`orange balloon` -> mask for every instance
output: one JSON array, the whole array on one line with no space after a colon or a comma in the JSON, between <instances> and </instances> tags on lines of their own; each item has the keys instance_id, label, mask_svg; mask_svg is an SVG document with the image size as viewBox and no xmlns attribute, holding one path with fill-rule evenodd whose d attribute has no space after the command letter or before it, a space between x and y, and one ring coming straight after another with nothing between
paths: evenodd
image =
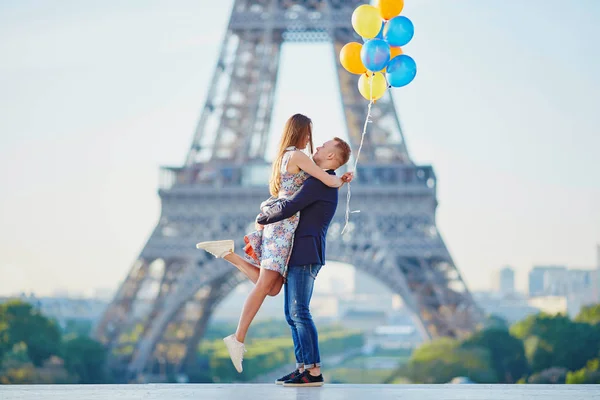
<instances>
[{"instance_id":1,"label":"orange balloon","mask_svg":"<svg viewBox=\"0 0 600 400\"><path fill-rule=\"evenodd\" d=\"M403 54L403 51L401 47L398 47L390 46L390 51L391 49L390 55L391 53L390 60L398 56Z\"/></svg>"},{"instance_id":2,"label":"orange balloon","mask_svg":"<svg viewBox=\"0 0 600 400\"><path fill-rule=\"evenodd\" d=\"M340 52L340 61L343 67L349 72L355 74L364 74L367 70L362 61L360 56L363 45L357 42L350 42L343 47Z\"/></svg>"},{"instance_id":3,"label":"orange balloon","mask_svg":"<svg viewBox=\"0 0 600 400\"><path fill-rule=\"evenodd\" d=\"M379 11L382 18L386 20L392 19L397 16L402 12L404 5L404 0L378 0L376 7Z\"/></svg>"}]
</instances>

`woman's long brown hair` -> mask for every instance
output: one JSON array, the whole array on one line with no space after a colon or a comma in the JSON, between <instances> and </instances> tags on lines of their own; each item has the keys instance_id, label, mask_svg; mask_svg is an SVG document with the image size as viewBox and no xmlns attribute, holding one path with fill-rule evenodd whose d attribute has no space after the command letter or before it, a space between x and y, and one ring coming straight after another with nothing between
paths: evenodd
<instances>
[{"instance_id":1,"label":"woman's long brown hair","mask_svg":"<svg viewBox=\"0 0 600 400\"><path fill-rule=\"evenodd\" d=\"M273 163L271 176L269 184L271 195L277 197L281 186L281 169L282 159L288 147L293 146L298 147L300 143L304 140L308 134L310 138L308 146L309 153L312 157L313 151L312 128L312 123L311 119L301 114L295 114L287 120L280 142L276 158Z\"/></svg>"}]
</instances>

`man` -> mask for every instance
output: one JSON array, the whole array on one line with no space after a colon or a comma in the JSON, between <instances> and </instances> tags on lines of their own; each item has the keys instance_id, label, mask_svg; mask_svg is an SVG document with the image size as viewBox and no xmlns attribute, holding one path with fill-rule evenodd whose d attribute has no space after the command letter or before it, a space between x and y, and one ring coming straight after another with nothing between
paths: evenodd
<instances>
[{"instance_id":1,"label":"man","mask_svg":"<svg viewBox=\"0 0 600 400\"><path fill-rule=\"evenodd\" d=\"M337 207L338 199L338 190L327 186L315 178L309 177L296 194L274 206L257 219L258 224L264 225L280 221L290 217L300 210L300 220L294 236L294 242L288 265L287 281L284 286L284 306L286 319L291 329L297 366L295 371L277 380L276 383L285 386L322 386L324 382L320 369L321 364L318 343L318 335L309 308L316 276L325 262L326 234ZM351 152L350 145L338 138L334 138L319 147L313 157L316 164L331 174L335 174L335 170L347 163Z\"/></svg>"},{"instance_id":2,"label":"man","mask_svg":"<svg viewBox=\"0 0 600 400\"><path fill-rule=\"evenodd\" d=\"M290 217L301 210L299 223L294 235L294 242L288 265L287 281L285 285L285 311L286 319L291 328L297 365L297 370L277 380L276 383L288 386L323 386L323 380L320 370L320 360L317 333L309 311L309 305L316 276L325 262L325 241L328 228L337 208L338 196L338 189L329 187L313 177L309 177L297 193L289 198L283 200L263 214L259 215L257 222L257 229L261 229L263 225L274 223ZM330 174L348 162L351 152L350 146L341 139L335 138L318 147L313 157L315 163ZM217 241L199 243L197 247L206 250L218 258L222 258L234 265L257 285L260 269L233 252L234 244L232 240ZM243 372L242 364L245 347L230 336L224 339L236 371ZM279 289L265 288L265 292L273 296L279 294ZM352 174L347 174L348 179L342 178L345 182L351 182Z\"/></svg>"}]
</instances>

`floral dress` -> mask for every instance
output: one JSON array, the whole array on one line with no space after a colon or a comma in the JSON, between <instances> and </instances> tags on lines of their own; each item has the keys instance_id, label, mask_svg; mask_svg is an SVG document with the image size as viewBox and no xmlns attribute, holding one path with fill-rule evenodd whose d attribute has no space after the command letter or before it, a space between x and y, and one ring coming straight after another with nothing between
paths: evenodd
<instances>
[{"instance_id":1,"label":"floral dress","mask_svg":"<svg viewBox=\"0 0 600 400\"><path fill-rule=\"evenodd\" d=\"M279 272L284 278L287 273L287 266L293 243L295 231L299 221L300 212L298 212L290 218L271 224L265 225L263 230L250 233L244 237L246 245L245 249L246 257L251 263L258 265L263 268ZM281 184L277 199L274 196L260 204L261 212L263 212L280 199L287 198L291 196L297 192L309 176L304 170L294 174L287 172L287 166L291 156L296 149L295 147L288 147L282 158L281 169Z\"/></svg>"}]
</instances>

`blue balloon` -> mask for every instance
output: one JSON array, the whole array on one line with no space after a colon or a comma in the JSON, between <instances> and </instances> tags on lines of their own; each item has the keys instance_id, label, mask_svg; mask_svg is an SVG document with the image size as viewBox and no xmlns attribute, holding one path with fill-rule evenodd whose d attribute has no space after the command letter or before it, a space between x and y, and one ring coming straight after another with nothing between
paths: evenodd
<instances>
[{"instance_id":1,"label":"blue balloon","mask_svg":"<svg viewBox=\"0 0 600 400\"><path fill-rule=\"evenodd\" d=\"M375 38L369 38L369 39L362 37L363 43L365 43L373 39L383 39L384 35L384 32L385 22L382 22L382 25L380 30L378 34Z\"/></svg>"},{"instance_id":2,"label":"blue balloon","mask_svg":"<svg viewBox=\"0 0 600 400\"><path fill-rule=\"evenodd\" d=\"M389 84L393 87L402 87L408 85L416 77L417 67L414 59L406 55L399 55L390 61L387 67L387 79Z\"/></svg>"},{"instance_id":3,"label":"blue balloon","mask_svg":"<svg viewBox=\"0 0 600 400\"><path fill-rule=\"evenodd\" d=\"M364 44L361 51L361 59L364 65L368 70L376 72L381 70L386 67L391 57L389 44L381 39L372 39Z\"/></svg>"},{"instance_id":4,"label":"blue balloon","mask_svg":"<svg viewBox=\"0 0 600 400\"><path fill-rule=\"evenodd\" d=\"M393 18L389 20L385 27L384 32L384 39L388 42L390 46L403 46L410 42L414 35L414 26L412 22L407 18L403 16L399 16Z\"/></svg>"}]
</instances>

